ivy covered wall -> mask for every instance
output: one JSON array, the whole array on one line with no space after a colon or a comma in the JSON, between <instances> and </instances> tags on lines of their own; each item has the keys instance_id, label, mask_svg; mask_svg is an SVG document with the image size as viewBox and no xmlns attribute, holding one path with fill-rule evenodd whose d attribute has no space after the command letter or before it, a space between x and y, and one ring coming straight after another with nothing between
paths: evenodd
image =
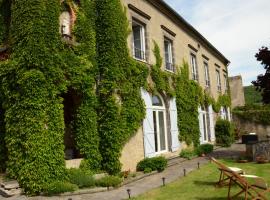
<instances>
[{"instance_id":1,"label":"ivy covered wall","mask_svg":"<svg viewBox=\"0 0 270 200\"><path fill-rule=\"evenodd\" d=\"M153 51L156 57L156 64L150 67L135 61L129 54L127 39L129 32L126 14L119 0L104 0L100 1L88 0L75 1L65 0L61 5L58 1L44 0L29 1L25 0L16 1L0 0L0 43L8 44L11 56L8 60L0 62L0 72L2 103L0 123L0 170L6 167L2 161L7 160L7 171L11 177L17 178L27 193L32 194L41 192L47 184L56 180L63 180L65 176L64 149L64 134L65 128L63 102L62 96L72 90L80 100L75 110L74 121L70 124L75 135L76 147L85 158L84 163L93 171L103 169L112 174L120 173L121 167L120 159L122 149L126 143L136 132L145 116L145 107L140 91L142 87L146 88L152 93L162 93L169 97L176 96L177 100L179 127L181 133L180 140L197 145L199 136L198 113L197 106L205 101L209 102L200 87L194 82L188 80L188 65L184 64L179 74L172 74L162 71L162 59L158 45L155 42ZM72 30L72 40L63 42L59 33L59 21L60 11L64 9L71 12L75 20ZM147 80L150 74L153 84L148 86ZM217 108L225 103L221 100Z\"/></svg>"},{"instance_id":2,"label":"ivy covered wall","mask_svg":"<svg viewBox=\"0 0 270 200\"><path fill-rule=\"evenodd\" d=\"M199 145L199 141L200 135L198 115L199 115L198 111L198 107L203 104L203 92L201 87L194 81L189 79L189 66L185 61L183 65L178 73L176 80L176 100L178 116L178 121L179 133L180 131L179 137L180 141L185 141L189 145L193 143L194 147L195 146Z\"/></svg>"},{"instance_id":3,"label":"ivy covered wall","mask_svg":"<svg viewBox=\"0 0 270 200\"><path fill-rule=\"evenodd\" d=\"M40 192L44 185L54 180L59 180L63 179L65 170L63 138L64 130L63 108L61 94L66 88L66 83L63 68L63 62L59 52L63 47L58 33L59 29L59 21L60 7L59 2L49 0L47 1L33 1L21 0L12 2L10 34L11 59L1 63L0 73L2 93L4 97L3 105L5 110L5 124L6 134L5 138L8 155L7 170L10 176L18 179L21 185L25 188L26 192L31 191L31 193Z\"/></svg>"},{"instance_id":4,"label":"ivy covered wall","mask_svg":"<svg viewBox=\"0 0 270 200\"><path fill-rule=\"evenodd\" d=\"M128 23L126 15L119 0L105 0L96 2L97 8L96 34L97 36L97 63L99 71L99 83L98 87L99 105L98 111L99 119L99 132L101 141L100 150L102 157L102 168L112 174L118 173L121 169L121 164L119 160L123 146L133 134L135 134L145 116L145 107L140 92L140 88L146 85L148 73L147 67L133 60L130 56L127 44L128 28Z\"/></svg>"}]
</instances>

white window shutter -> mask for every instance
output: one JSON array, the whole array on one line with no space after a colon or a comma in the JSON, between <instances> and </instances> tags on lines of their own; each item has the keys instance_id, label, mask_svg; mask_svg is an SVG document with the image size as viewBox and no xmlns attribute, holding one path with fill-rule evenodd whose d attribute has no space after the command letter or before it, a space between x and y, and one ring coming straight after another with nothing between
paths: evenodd
<instances>
[{"instance_id":1,"label":"white window shutter","mask_svg":"<svg viewBox=\"0 0 270 200\"><path fill-rule=\"evenodd\" d=\"M214 142L215 140L215 134L214 119L214 114L212 105L209 105L208 109L209 113L209 118L210 122L209 120L210 130L211 138L211 142Z\"/></svg>"},{"instance_id":2,"label":"white window shutter","mask_svg":"<svg viewBox=\"0 0 270 200\"><path fill-rule=\"evenodd\" d=\"M204 141L203 140L204 129L203 124L203 114L200 106L199 105L198 111L199 115L198 116L199 122L200 136L200 143L201 145Z\"/></svg>"},{"instance_id":3,"label":"white window shutter","mask_svg":"<svg viewBox=\"0 0 270 200\"><path fill-rule=\"evenodd\" d=\"M143 129L144 141L144 145L145 157L154 157L155 155L155 140L154 133L153 116L152 103L152 99L151 95L146 91L147 90L141 89L141 94L146 106L146 116L143 122Z\"/></svg>"},{"instance_id":4,"label":"white window shutter","mask_svg":"<svg viewBox=\"0 0 270 200\"><path fill-rule=\"evenodd\" d=\"M178 150L180 146L179 138L178 137L179 133L177 119L177 112L176 99L174 98L173 97L170 101L169 110L170 114L171 130L171 145L172 152L174 152Z\"/></svg>"},{"instance_id":5,"label":"white window shutter","mask_svg":"<svg viewBox=\"0 0 270 200\"><path fill-rule=\"evenodd\" d=\"M228 121L231 121L231 118L230 107L227 108L228 116Z\"/></svg>"}]
</instances>

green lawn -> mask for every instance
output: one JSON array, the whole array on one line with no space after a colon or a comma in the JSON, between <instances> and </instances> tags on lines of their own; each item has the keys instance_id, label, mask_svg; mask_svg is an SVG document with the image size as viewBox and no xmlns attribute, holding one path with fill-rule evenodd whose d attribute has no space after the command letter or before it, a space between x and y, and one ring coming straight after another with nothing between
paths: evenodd
<instances>
[{"instance_id":1,"label":"green lawn","mask_svg":"<svg viewBox=\"0 0 270 200\"><path fill-rule=\"evenodd\" d=\"M219 171L214 163L203 166L200 170L198 170L190 173L185 177L165 186L148 192L136 198L133 198L133 200L223 200L227 199L227 195L228 187L215 187L214 185L217 181L219 177ZM248 163L242 164L231 161L221 161L229 166L233 166L241 168L247 173L245 174L251 174L259 176L264 177L267 182L270 183L270 164L262 164ZM232 195L240 189L235 186L232 191ZM270 199L270 195L266 196ZM242 197L237 199L243 199Z\"/></svg>"}]
</instances>

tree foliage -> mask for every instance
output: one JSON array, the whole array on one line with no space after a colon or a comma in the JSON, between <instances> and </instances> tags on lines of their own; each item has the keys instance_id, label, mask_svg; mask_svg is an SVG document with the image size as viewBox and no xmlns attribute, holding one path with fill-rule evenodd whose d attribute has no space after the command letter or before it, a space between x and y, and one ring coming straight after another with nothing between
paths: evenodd
<instances>
[{"instance_id":1,"label":"tree foliage","mask_svg":"<svg viewBox=\"0 0 270 200\"><path fill-rule=\"evenodd\" d=\"M266 71L265 74L262 74L257 77L257 80L252 82L253 84L257 89L257 90L261 91L263 100L263 103L268 104L270 104L270 49L269 51L268 47L262 47L259 51L255 56L257 59L257 61L261 62L261 63Z\"/></svg>"}]
</instances>

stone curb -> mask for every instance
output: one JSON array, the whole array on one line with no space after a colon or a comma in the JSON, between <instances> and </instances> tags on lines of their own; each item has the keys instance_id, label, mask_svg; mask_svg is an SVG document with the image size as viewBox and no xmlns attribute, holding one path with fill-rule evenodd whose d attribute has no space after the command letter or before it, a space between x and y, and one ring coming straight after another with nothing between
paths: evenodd
<instances>
[{"instance_id":1,"label":"stone curb","mask_svg":"<svg viewBox=\"0 0 270 200\"><path fill-rule=\"evenodd\" d=\"M113 189L112 187L108 188L102 187L97 187L99 188L85 189L81 189L77 191L72 192L68 192L57 195L54 196L73 196L78 195L89 194L103 192Z\"/></svg>"}]
</instances>

